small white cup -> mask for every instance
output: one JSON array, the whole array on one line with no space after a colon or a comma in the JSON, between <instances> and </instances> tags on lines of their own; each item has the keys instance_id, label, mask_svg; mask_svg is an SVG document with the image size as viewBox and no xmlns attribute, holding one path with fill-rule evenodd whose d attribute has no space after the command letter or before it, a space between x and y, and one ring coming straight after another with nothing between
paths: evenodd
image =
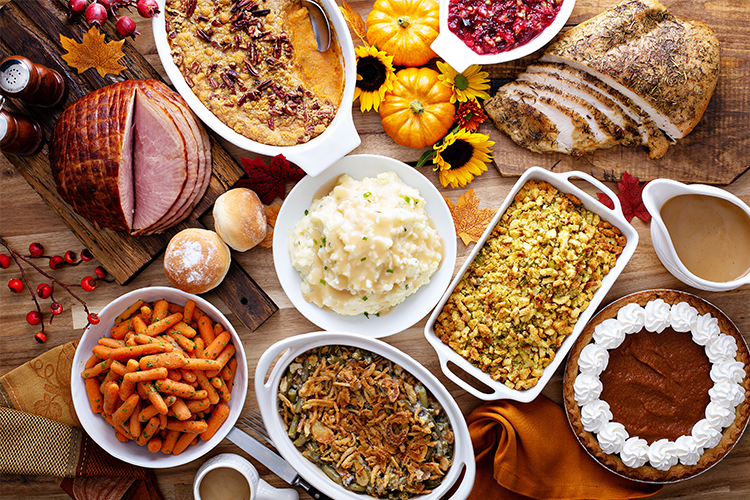
<instances>
[{"instance_id":1,"label":"small white cup","mask_svg":"<svg viewBox=\"0 0 750 500\"><path fill-rule=\"evenodd\" d=\"M276 489L260 478L258 472L252 464L241 456L230 453L225 453L213 457L205 462L199 469L195 477L194 484L194 496L195 500L206 500L200 496L200 487L203 480L210 471L221 468L228 468L239 472L247 481L250 491L250 496L249 500L299 500L299 493L294 489L289 488L285 489Z\"/></svg>"}]
</instances>

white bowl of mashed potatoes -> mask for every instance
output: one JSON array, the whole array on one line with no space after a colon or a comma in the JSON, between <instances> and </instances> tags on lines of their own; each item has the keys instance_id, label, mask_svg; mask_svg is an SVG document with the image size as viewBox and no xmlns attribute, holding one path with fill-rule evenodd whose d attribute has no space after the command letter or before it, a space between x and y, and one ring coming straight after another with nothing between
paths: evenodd
<instances>
[{"instance_id":1,"label":"white bowl of mashed potatoes","mask_svg":"<svg viewBox=\"0 0 750 500\"><path fill-rule=\"evenodd\" d=\"M380 337L400 332L415 324L432 310L452 278L456 257L456 235L450 211L436 187L420 172L394 159L373 155L354 155L343 158L318 177L305 177L288 195L279 213L274 230L273 252L276 271L283 288L293 305L314 324L328 330L343 329L372 337Z\"/></svg>"}]
</instances>

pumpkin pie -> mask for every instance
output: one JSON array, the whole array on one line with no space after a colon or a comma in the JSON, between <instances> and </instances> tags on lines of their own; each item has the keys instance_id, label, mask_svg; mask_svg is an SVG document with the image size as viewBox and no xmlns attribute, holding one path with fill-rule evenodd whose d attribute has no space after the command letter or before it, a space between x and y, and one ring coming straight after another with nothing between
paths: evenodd
<instances>
[{"instance_id":1,"label":"pumpkin pie","mask_svg":"<svg viewBox=\"0 0 750 500\"><path fill-rule=\"evenodd\" d=\"M722 459L741 437L750 416L750 356L747 345L738 329L719 309L695 296L674 290L654 290L632 294L614 302L598 313L586 327L572 349L565 371L564 402L571 426L581 443L596 460L617 474L639 481L666 483L688 478L706 470Z\"/></svg>"}]
</instances>

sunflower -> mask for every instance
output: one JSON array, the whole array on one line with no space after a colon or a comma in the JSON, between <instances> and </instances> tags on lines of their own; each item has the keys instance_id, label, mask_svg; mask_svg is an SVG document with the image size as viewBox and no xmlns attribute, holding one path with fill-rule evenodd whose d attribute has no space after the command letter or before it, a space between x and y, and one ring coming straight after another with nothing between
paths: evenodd
<instances>
[{"instance_id":1,"label":"sunflower","mask_svg":"<svg viewBox=\"0 0 750 500\"><path fill-rule=\"evenodd\" d=\"M459 126L459 127L471 132L476 131L479 125L485 121L488 118L475 98L469 98L468 100L460 104L456 112L456 122Z\"/></svg>"},{"instance_id":2,"label":"sunflower","mask_svg":"<svg viewBox=\"0 0 750 500\"><path fill-rule=\"evenodd\" d=\"M441 61L437 61L437 66L441 73L439 80L445 85L453 89L453 93L450 102L455 103L456 101L463 102L471 98L477 98L485 99L489 98L489 94L485 91L490 88L487 72L481 71L481 67L477 65L473 65L468 68L462 73L458 73L448 64Z\"/></svg>"},{"instance_id":3,"label":"sunflower","mask_svg":"<svg viewBox=\"0 0 750 500\"><path fill-rule=\"evenodd\" d=\"M379 51L375 46L359 46L354 49L357 57L357 78L354 99L360 98L361 112L372 110L378 111L379 106L384 97L386 92L392 90L396 78L392 63L393 57L383 51Z\"/></svg>"},{"instance_id":4,"label":"sunflower","mask_svg":"<svg viewBox=\"0 0 750 500\"><path fill-rule=\"evenodd\" d=\"M494 145L494 141L490 141L488 135L470 132L466 130L460 129L458 131L449 133L442 142L434 146L436 154L433 160L434 170L439 171L439 178L443 187L462 187L472 181L474 177L480 175L487 170L486 163L492 159L489 148Z\"/></svg>"}]
</instances>

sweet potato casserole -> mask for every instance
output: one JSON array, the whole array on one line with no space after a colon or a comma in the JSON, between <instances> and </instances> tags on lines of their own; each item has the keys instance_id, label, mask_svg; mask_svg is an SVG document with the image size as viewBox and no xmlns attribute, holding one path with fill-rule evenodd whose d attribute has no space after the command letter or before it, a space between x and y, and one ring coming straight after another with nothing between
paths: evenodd
<instances>
[{"instance_id":1,"label":"sweet potato casserole","mask_svg":"<svg viewBox=\"0 0 750 500\"><path fill-rule=\"evenodd\" d=\"M457 285L436 321L434 331L443 342L480 369L512 389L521 390L534 387L567 336L571 334L579 316L586 308L625 246L626 239L619 230L585 208L575 196L558 192L554 187L544 181L529 181L520 190Z\"/></svg>"},{"instance_id":2,"label":"sweet potato casserole","mask_svg":"<svg viewBox=\"0 0 750 500\"><path fill-rule=\"evenodd\" d=\"M278 409L290 438L306 458L317 465L332 480L350 490L379 498L402 499L429 493L441 483L453 460L454 438L452 427L443 408L430 392L410 374L389 360L365 350L342 346L325 346L311 350L296 358L280 381Z\"/></svg>"},{"instance_id":3,"label":"sweet potato casserole","mask_svg":"<svg viewBox=\"0 0 750 500\"><path fill-rule=\"evenodd\" d=\"M301 6L298 0L167 0L165 7L167 36L173 60L198 99L223 122L238 133L258 142L279 146L289 146L306 142L321 134L333 119L343 96L343 73L340 51L334 37L331 47L324 53L318 52L307 9Z\"/></svg>"}]
</instances>

